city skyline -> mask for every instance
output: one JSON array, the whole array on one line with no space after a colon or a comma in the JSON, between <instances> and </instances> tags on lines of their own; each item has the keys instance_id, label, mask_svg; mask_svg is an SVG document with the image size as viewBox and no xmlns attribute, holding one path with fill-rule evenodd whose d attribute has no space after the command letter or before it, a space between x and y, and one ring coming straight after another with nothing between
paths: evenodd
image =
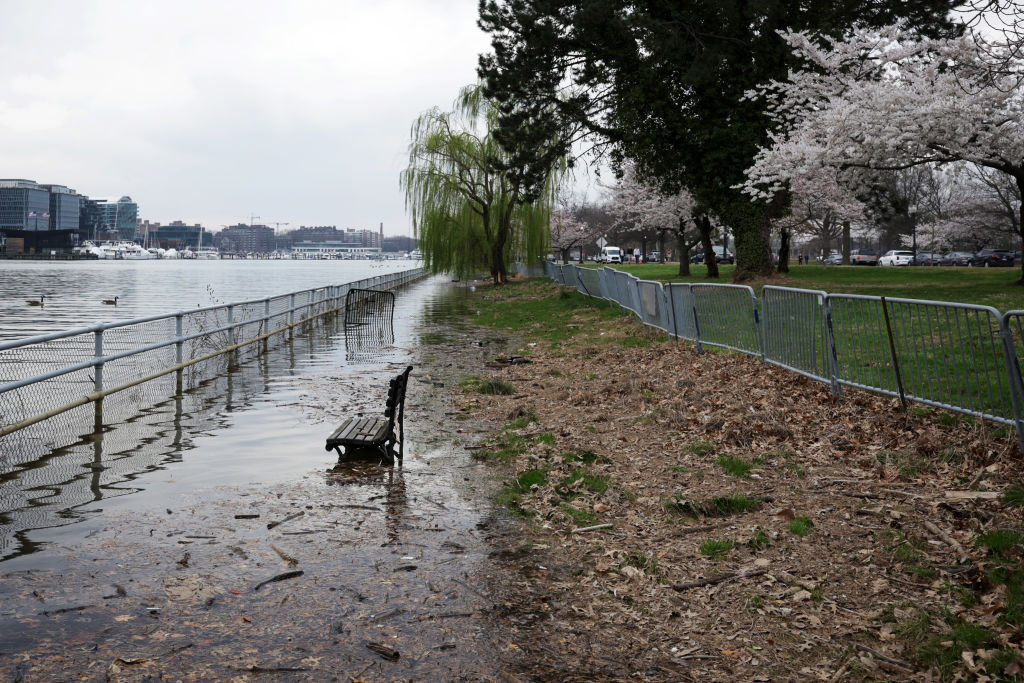
<instances>
[{"instance_id":1,"label":"city skyline","mask_svg":"<svg viewBox=\"0 0 1024 683\"><path fill-rule=\"evenodd\" d=\"M417 115L432 107L449 108L460 87L474 81L477 54L488 49L487 37L477 28L475 0L390 1L366 7L321 2L227 4L179 3L161 6L98 1L78 3L40 2L7 7L0 32L5 75L0 81L0 151L5 161L0 176L67 184L83 195L111 200L129 194L139 205L139 217L156 222L180 220L216 231L235 224L342 225L376 229L382 221L386 235L410 235L412 231L397 180L405 164L410 126ZM47 26L47 41L33 40L27 26Z\"/></svg>"}]
</instances>

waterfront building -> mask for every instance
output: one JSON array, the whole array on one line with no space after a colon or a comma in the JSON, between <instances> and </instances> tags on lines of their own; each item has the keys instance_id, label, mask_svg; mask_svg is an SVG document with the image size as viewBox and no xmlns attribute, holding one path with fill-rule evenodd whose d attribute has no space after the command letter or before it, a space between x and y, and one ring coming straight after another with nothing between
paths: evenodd
<instances>
[{"instance_id":1,"label":"waterfront building","mask_svg":"<svg viewBox=\"0 0 1024 683\"><path fill-rule=\"evenodd\" d=\"M274 231L271 227L264 225L251 225L240 224L232 226L227 226L216 235L216 245L222 252L243 254L250 253L269 253L275 250L276 246Z\"/></svg>"},{"instance_id":2,"label":"waterfront building","mask_svg":"<svg viewBox=\"0 0 1024 683\"><path fill-rule=\"evenodd\" d=\"M0 183L0 231L18 230L29 231L49 231L50 203L49 190L33 181L24 179L2 179Z\"/></svg>"},{"instance_id":3,"label":"waterfront building","mask_svg":"<svg viewBox=\"0 0 1024 683\"><path fill-rule=\"evenodd\" d=\"M49 191L49 222L48 229L56 231L77 231L79 227L82 197L74 190L62 185L45 184L40 186Z\"/></svg>"},{"instance_id":4,"label":"waterfront building","mask_svg":"<svg viewBox=\"0 0 1024 683\"><path fill-rule=\"evenodd\" d=\"M138 205L128 196L123 196L115 203L99 200L99 206L103 216L102 220L103 230L110 233L116 233L119 239L134 240L136 236L138 216Z\"/></svg>"},{"instance_id":5,"label":"waterfront building","mask_svg":"<svg viewBox=\"0 0 1024 683\"><path fill-rule=\"evenodd\" d=\"M196 251L202 246L213 246L213 234L207 231L200 224L188 225L182 221L176 220L167 225L162 225L158 223L150 224L148 229L150 245L166 249L175 249L180 252L185 250Z\"/></svg>"},{"instance_id":6,"label":"waterfront building","mask_svg":"<svg viewBox=\"0 0 1024 683\"><path fill-rule=\"evenodd\" d=\"M362 229L348 229L340 230L333 226L319 226L309 227L303 226L287 234L294 245L305 243L336 243L350 249L374 250L380 251L382 244L382 227L380 232Z\"/></svg>"}]
</instances>

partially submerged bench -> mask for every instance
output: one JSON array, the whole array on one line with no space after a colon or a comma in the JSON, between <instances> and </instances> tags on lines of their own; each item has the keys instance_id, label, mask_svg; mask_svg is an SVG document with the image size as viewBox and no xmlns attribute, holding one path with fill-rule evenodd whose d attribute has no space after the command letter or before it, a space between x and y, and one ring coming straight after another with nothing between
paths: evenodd
<instances>
[{"instance_id":1,"label":"partially submerged bench","mask_svg":"<svg viewBox=\"0 0 1024 683\"><path fill-rule=\"evenodd\" d=\"M403 426L404 404L409 375L413 367L409 366L390 381L383 416L367 417L358 416L350 418L344 422L327 438L325 450L336 450L340 458L357 449L376 449L389 463L393 463L395 458L395 446L398 446L397 457L400 462L403 458L404 444L404 430Z\"/></svg>"}]
</instances>

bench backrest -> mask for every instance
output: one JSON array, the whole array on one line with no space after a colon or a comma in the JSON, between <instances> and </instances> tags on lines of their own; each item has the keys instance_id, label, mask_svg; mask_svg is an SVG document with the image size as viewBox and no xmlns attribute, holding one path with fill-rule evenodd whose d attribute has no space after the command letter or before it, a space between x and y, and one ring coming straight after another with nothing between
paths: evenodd
<instances>
[{"instance_id":1,"label":"bench backrest","mask_svg":"<svg viewBox=\"0 0 1024 683\"><path fill-rule=\"evenodd\" d=\"M390 380L389 385L388 393L385 405L384 416L388 419L392 431L396 417L401 421L404 415L404 403L409 375L413 367L408 365L405 370L394 378Z\"/></svg>"}]
</instances>

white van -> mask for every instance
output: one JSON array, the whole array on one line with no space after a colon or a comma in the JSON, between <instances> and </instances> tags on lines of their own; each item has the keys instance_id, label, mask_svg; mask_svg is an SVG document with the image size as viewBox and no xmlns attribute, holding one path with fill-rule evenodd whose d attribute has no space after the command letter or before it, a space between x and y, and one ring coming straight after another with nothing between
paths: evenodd
<instances>
[{"instance_id":1,"label":"white van","mask_svg":"<svg viewBox=\"0 0 1024 683\"><path fill-rule=\"evenodd\" d=\"M622 263L622 256L619 247L607 246L602 248L599 260L602 263Z\"/></svg>"}]
</instances>

